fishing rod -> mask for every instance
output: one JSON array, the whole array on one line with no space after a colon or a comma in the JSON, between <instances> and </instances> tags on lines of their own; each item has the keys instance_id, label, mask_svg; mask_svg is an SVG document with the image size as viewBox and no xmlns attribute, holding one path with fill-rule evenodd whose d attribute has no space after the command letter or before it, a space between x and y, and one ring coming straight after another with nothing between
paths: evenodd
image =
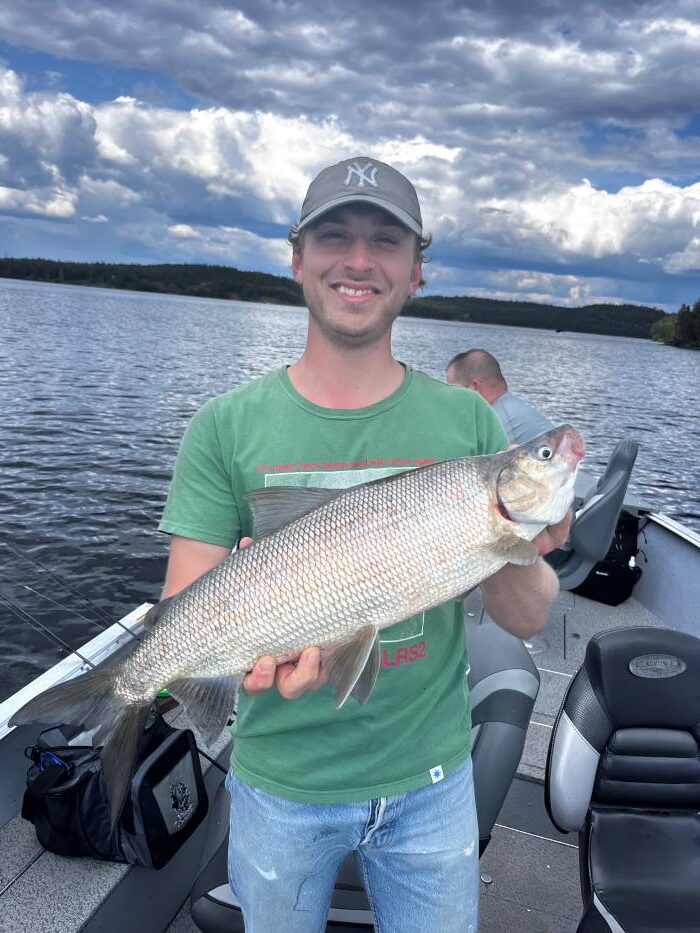
<instances>
[{"instance_id":1,"label":"fishing rod","mask_svg":"<svg viewBox=\"0 0 700 933\"><path fill-rule=\"evenodd\" d=\"M91 623L99 627L102 631L106 631L113 624L118 625L134 639L139 642L141 637L130 629L119 620L115 622L106 623L92 619L72 608L61 603L49 596L26 584L22 584L23 588L29 591L60 609Z\"/></svg>"},{"instance_id":2,"label":"fishing rod","mask_svg":"<svg viewBox=\"0 0 700 933\"><path fill-rule=\"evenodd\" d=\"M133 638L138 641L139 637L119 620L114 621L108 614L92 600L78 589L37 560L17 550L6 542L2 542L7 549L16 557L30 563L55 580L66 589L84 600L97 614L101 616L103 621L99 622L95 619L91 619L76 610L57 602L51 598L27 585L22 585L27 589L58 607L91 623L100 627L104 630L114 624L118 625Z\"/></svg>"},{"instance_id":3,"label":"fishing rod","mask_svg":"<svg viewBox=\"0 0 700 933\"><path fill-rule=\"evenodd\" d=\"M95 664L85 657L77 650L72 649L68 644L41 622L4 594L0 595L0 603L2 603L21 617L25 617L23 620L47 636L62 649L66 651L70 654L75 654L87 665L91 668L95 668Z\"/></svg>"},{"instance_id":4,"label":"fishing rod","mask_svg":"<svg viewBox=\"0 0 700 933\"><path fill-rule=\"evenodd\" d=\"M68 590L82 599L98 614L102 616L104 620L112 624L112 620L106 611L101 608L89 597L73 585L68 582L62 577L48 568L38 560L25 553L18 550L4 540L2 543L15 557L25 561L35 566L48 576L56 581Z\"/></svg>"},{"instance_id":5,"label":"fishing rod","mask_svg":"<svg viewBox=\"0 0 700 933\"><path fill-rule=\"evenodd\" d=\"M101 628L105 624L101 621L99 622L86 616L82 613L63 604L51 597L26 584L21 584L22 588L32 593L42 599L48 602L54 606L88 622Z\"/></svg>"}]
</instances>

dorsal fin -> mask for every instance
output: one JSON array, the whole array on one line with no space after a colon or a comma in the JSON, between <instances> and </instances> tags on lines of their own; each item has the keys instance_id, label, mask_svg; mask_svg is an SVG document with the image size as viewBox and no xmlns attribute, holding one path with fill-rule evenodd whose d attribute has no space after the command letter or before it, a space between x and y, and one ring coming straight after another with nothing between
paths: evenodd
<instances>
[{"instance_id":1,"label":"dorsal fin","mask_svg":"<svg viewBox=\"0 0 700 933\"><path fill-rule=\"evenodd\" d=\"M332 500L346 491L345 489L326 489L314 487L272 486L247 492L244 497L251 509L253 517L253 537L257 540L276 531L293 520Z\"/></svg>"}]
</instances>

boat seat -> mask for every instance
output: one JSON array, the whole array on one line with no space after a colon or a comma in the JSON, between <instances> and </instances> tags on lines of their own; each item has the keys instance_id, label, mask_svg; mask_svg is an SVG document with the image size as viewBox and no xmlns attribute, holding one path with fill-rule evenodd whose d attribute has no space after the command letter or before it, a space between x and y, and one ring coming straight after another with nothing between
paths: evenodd
<instances>
[{"instance_id":1,"label":"boat seat","mask_svg":"<svg viewBox=\"0 0 700 933\"><path fill-rule=\"evenodd\" d=\"M472 758L481 855L490 841L492 830L516 772L523 750L531 715L540 685L539 673L522 640L510 634L491 621L466 625L470 669L468 674L472 719Z\"/></svg>"},{"instance_id":2,"label":"boat seat","mask_svg":"<svg viewBox=\"0 0 700 933\"><path fill-rule=\"evenodd\" d=\"M629 439L620 442L616 445L604 473L575 514L566 546L547 555L547 560L557 573L562 589L572 590L584 581L596 563L604 558L610 547L638 451L638 443Z\"/></svg>"},{"instance_id":3,"label":"boat seat","mask_svg":"<svg viewBox=\"0 0 700 933\"><path fill-rule=\"evenodd\" d=\"M579 868L584 911L576 933L668 933L700 931L700 672L700 638L665 628L620 628L594 636L588 644L583 664L570 684L554 727L546 769L545 803L551 819L561 832L579 832Z\"/></svg>"},{"instance_id":4,"label":"boat seat","mask_svg":"<svg viewBox=\"0 0 700 933\"><path fill-rule=\"evenodd\" d=\"M539 674L522 641L502 630L491 621L480 624L467 623L466 631L470 667L468 675L472 706L472 757L481 854L489 843L492 829L515 774L523 749L530 717L539 687ZM211 805L208 830L199 871L191 892L191 916L199 928L207 933L242 933L244 928L240 908L227 882L227 859L230 799L222 786ZM372 913L352 853L342 863L333 893L327 927L328 933L369 933L373 928Z\"/></svg>"}]
</instances>

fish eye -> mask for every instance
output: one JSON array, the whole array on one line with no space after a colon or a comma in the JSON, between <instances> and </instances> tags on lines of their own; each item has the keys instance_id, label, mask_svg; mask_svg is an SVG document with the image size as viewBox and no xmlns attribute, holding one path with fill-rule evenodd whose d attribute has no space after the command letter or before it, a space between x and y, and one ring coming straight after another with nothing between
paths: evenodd
<instances>
[{"instance_id":1,"label":"fish eye","mask_svg":"<svg viewBox=\"0 0 700 933\"><path fill-rule=\"evenodd\" d=\"M552 459L553 455L553 450L548 446L544 445L537 449L537 454L540 459L544 460L548 460Z\"/></svg>"}]
</instances>

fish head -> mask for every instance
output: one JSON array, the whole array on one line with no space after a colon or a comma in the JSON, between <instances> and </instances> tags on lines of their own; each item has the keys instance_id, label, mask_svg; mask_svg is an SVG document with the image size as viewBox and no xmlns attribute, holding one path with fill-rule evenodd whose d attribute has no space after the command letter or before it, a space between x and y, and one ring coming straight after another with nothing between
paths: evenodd
<instances>
[{"instance_id":1,"label":"fish head","mask_svg":"<svg viewBox=\"0 0 700 933\"><path fill-rule=\"evenodd\" d=\"M582 437L573 426L565 424L544 433L522 445L504 453L505 464L496 476L496 494L499 512L504 519L521 525L544 527L561 521L573 502L575 477L579 463L585 453L585 447Z\"/></svg>"}]
</instances>

